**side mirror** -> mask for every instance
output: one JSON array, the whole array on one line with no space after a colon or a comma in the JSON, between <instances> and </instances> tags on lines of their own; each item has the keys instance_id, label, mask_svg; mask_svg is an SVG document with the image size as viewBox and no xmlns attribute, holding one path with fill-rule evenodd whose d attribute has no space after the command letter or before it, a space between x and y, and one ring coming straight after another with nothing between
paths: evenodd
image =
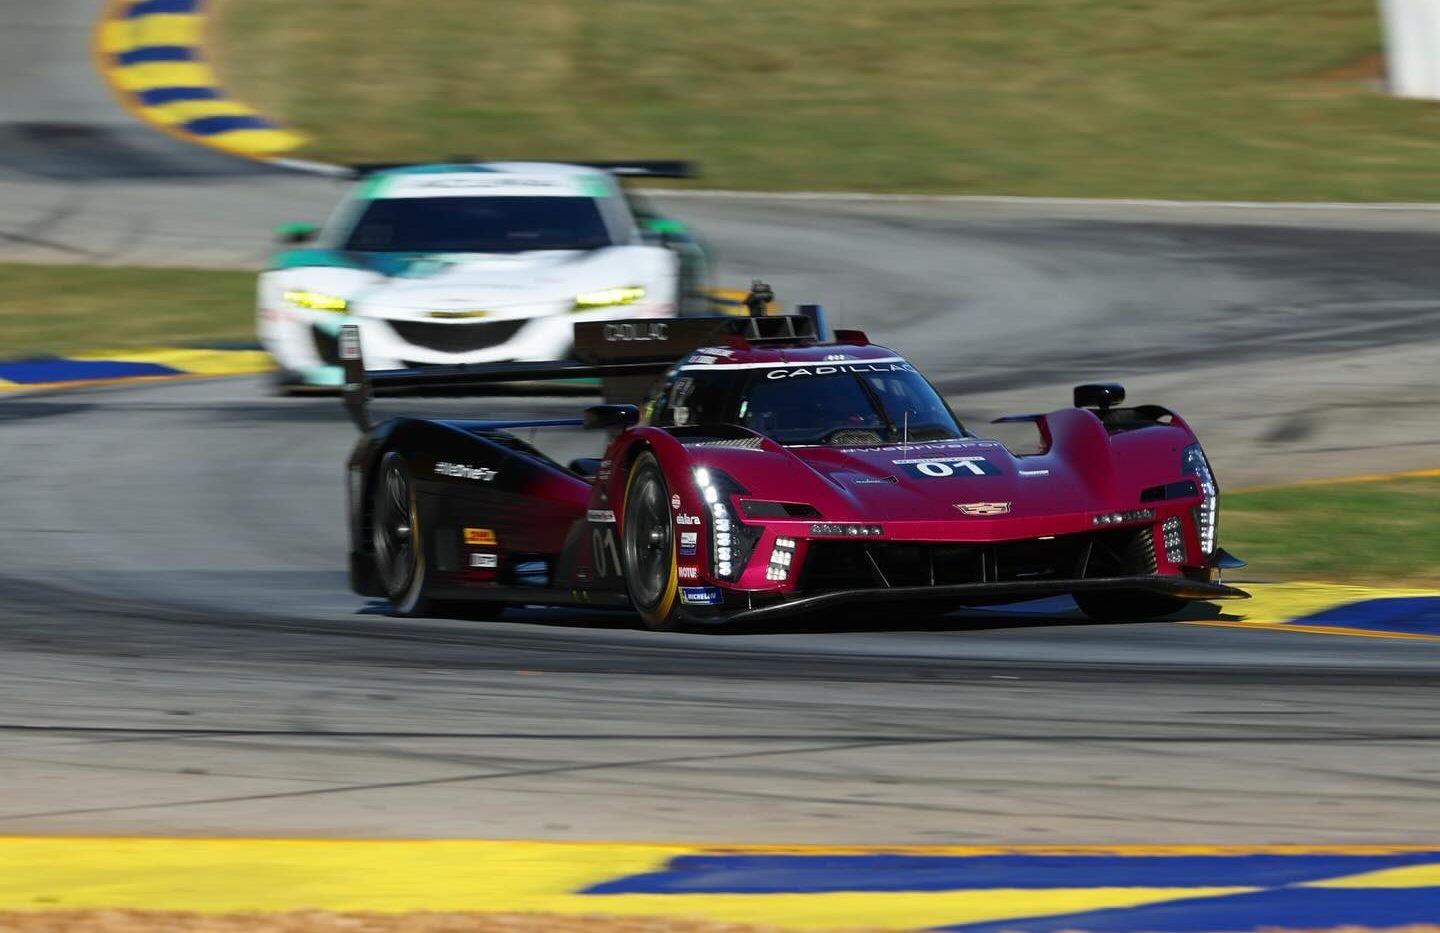
<instances>
[{"instance_id":1,"label":"side mirror","mask_svg":"<svg viewBox=\"0 0 1440 933\"><path fill-rule=\"evenodd\" d=\"M303 222L289 222L280 224L275 227L275 232L278 240L283 243L298 244L313 241L319 232L319 225Z\"/></svg>"},{"instance_id":2,"label":"side mirror","mask_svg":"<svg viewBox=\"0 0 1440 933\"><path fill-rule=\"evenodd\" d=\"M1125 389L1120 383L1101 383L1099 384L1088 384L1075 387L1073 391L1074 408L1093 408L1104 410L1120 404L1125 400Z\"/></svg>"},{"instance_id":3,"label":"side mirror","mask_svg":"<svg viewBox=\"0 0 1440 933\"><path fill-rule=\"evenodd\" d=\"M607 429L611 428L622 429L637 424L639 420L639 408L634 405L605 404L589 407L583 413L583 426L587 429Z\"/></svg>"}]
</instances>

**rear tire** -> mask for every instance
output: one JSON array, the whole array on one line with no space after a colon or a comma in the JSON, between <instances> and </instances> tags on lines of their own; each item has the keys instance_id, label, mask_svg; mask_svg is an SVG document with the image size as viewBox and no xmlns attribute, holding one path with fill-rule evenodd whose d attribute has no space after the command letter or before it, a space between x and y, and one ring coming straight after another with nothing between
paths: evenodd
<instances>
[{"instance_id":1,"label":"rear tire","mask_svg":"<svg viewBox=\"0 0 1440 933\"><path fill-rule=\"evenodd\" d=\"M1151 620L1178 612L1189 604L1190 600L1142 591L1107 591L1103 592L1083 592L1073 594L1073 598L1083 613L1096 622L1130 622Z\"/></svg>"},{"instance_id":2,"label":"rear tire","mask_svg":"<svg viewBox=\"0 0 1440 933\"><path fill-rule=\"evenodd\" d=\"M405 617L426 616L432 608L425 591L426 572L416 490L412 472L404 457L398 451L389 451L382 458L373 494L372 535L376 570L382 588L392 604L394 614Z\"/></svg>"},{"instance_id":3,"label":"rear tire","mask_svg":"<svg viewBox=\"0 0 1440 933\"><path fill-rule=\"evenodd\" d=\"M678 578L669 491L658 462L653 454L647 451L641 454L632 466L627 482L622 515L624 523L621 531L625 581L633 604L646 626L654 630L674 630L682 627L678 605Z\"/></svg>"}]
</instances>

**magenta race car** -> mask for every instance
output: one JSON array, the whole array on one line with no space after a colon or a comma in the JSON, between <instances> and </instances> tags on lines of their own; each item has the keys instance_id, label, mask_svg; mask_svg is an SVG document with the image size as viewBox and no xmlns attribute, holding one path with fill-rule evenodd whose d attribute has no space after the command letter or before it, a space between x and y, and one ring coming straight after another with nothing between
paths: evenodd
<instances>
[{"instance_id":1,"label":"magenta race car","mask_svg":"<svg viewBox=\"0 0 1440 933\"><path fill-rule=\"evenodd\" d=\"M1165 616L1193 601L1247 596L1219 579L1222 570L1244 565L1217 545L1217 484L1195 435L1178 415L1154 404L1123 408L1124 390L1116 383L1079 386L1072 407L1003 419L1034 422L1039 451L1020 454L968 430L913 364L857 331L839 331L826 343L813 309L809 316L692 318L661 322L576 323L574 361L461 366L366 373L356 330L342 333L347 408L366 433L349 460L351 579L356 593L386 597L401 616L451 611L491 617L507 606L551 605L630 609L656 630L758 621L794 614L883 605L895 623L957 609L1068 595L1094 620L1125 621ZM371 395L481 395L504 382L599 377L606 400L575 419L516 421L396 418L372 427L367 405ZM581 425L609 433L601 456L562 464L513 433L518 428Z\"/></svg>"}]
</instances>

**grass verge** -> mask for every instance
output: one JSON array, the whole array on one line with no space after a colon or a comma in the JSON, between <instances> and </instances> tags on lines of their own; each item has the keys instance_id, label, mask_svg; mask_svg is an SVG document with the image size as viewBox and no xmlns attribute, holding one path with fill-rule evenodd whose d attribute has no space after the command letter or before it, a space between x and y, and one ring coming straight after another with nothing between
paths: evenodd
<instances>
[{"instance_id":1,"label":"grass verge","mask_svg":"<svg viewBox=\"0 0 1440 933\"><path fill-rule=\"evenodd\" d=\"M777 190L808 189L1227 199L1426 200L1440 198L1440 113L1431 103L1393 99L1384 93L1375 0L1158 0L1143 4L1092 0L688 0L429 0L421 11L405 0L296 3L291 0L233 0L222 7L216 49L228 89L315 137L306 155L327 160L435 159L463 153L483 157L609 158L688 157L702 162L708 186Z\"/></svg>"},{"instance_id":2,"label":"grass verge","mask_svg":"<svg viewBox=\"0 0 1440 933\"><path fill-rule=\"evenodd\" d=\"M242 271L0 263L0 360L100 349L132 348L214 341L254 342L254 273Z\"/></svg>"},{"instance_id":3,"label":"grass verge","mask_svg":"<svg viewBox=\"0 0 1440 933\"><path fill-rule=\"evenodd\" d=\"M1440 525L1434 518L1440 511L1440 476L1404 476L1395 478L1267 488L1224 494L1221 509L1221 538L1227 550L1251 562L1242 576L1278 580L1305 580L1380 585L1440 587Z\"/></svg>"}]
</instances>

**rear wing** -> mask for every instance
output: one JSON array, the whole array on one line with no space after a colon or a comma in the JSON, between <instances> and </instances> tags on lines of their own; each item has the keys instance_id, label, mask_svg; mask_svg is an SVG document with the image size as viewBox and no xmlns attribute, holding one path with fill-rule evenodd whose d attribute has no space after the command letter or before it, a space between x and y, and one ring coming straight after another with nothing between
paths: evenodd
<instances>
[{"instance_id":1,"label":"rear wing","mask_svg":"<svg viewBox=\"0 0 1440 933\"><path fill-rule=\"evenodd\" d=\"M497 161L543 162L586 167L604 171L621 178L649 178L686 179L698 177L698 170L694 163L680 160L583 161L576 161L564 159L546 160L540 159L506 160L501 159ZM383 171L426 165L453 163L459 165L473 164L482 161L471 157L457 157L441 162L390 162L356 163L347 167L350 175L356 178L363 178Z\"/></svg>"},{"instance_id":2,"label":"rear wing","mask_svg":"<svg viewBox=\"0 0 1440 933\"><path fill-rule=\"evenodd\" d=\"M469 364L367 372L363 359L361 326L353 323L340 327L339 350L344 374L343 399L348 415L362 432L373 427L369 412L370 398L404 396L458 397L494 394L497 385L577 379L599 379L598 389L607 402L640 402L656 379L678 360L697 348L738 338L750 342L790 342L819 340L820 306L801 306L802 314L767 317L720 316L581 322L574 324L574 360Z\"/></svg>"}]
</instances>

